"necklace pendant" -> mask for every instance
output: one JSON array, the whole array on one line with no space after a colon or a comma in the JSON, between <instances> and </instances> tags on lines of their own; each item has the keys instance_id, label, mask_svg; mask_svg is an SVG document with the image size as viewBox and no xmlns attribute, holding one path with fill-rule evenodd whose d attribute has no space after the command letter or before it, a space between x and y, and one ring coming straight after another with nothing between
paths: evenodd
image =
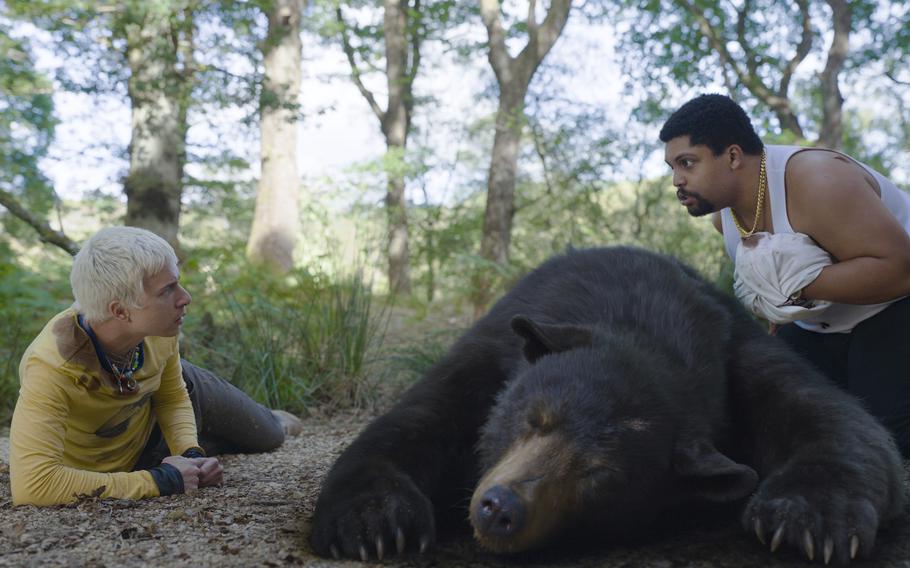
<instances>
[{"instance_id":1,"label":"necklace pendant","mask_svg":"<svg viewBox=\"0 0 910 568\"><path fill-rule=\"evenodd\" d=\"M125 384L127 391L132 392L136 390L137 386L137 381L133 377L133 370L128 370L121 375L119 383L121 385Z\"/></svg>"}]
</instances>

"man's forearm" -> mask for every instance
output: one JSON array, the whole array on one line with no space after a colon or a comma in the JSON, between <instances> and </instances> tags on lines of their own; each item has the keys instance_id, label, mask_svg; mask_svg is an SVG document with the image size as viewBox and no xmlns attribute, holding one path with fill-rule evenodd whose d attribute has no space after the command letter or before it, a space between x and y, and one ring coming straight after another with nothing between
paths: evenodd
<instances>
[{"instance_id":1,"label":"man's forearm","mask_svg":"<svg viewBox=\"0 0 910 568\"><path fill-rule=\"evenodd\" d=\"M803 289L802 298L831 301L848 304L875 304L890 301L910 294L910 268L892 260L868 257L861 257L833 264L823 269L817 278Z\"/></svg>"}]
</instances>

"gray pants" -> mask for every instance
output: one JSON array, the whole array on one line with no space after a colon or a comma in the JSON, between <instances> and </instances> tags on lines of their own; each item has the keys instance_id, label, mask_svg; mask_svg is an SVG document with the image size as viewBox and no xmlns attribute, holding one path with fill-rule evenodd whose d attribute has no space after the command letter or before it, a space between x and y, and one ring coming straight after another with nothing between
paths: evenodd
<instances>
[{"instance_id":1,"label":"gray pants","mask_svg":"<svg viewBox=\"0 0 910 568\"><path fill-rule=\"evenodd\" d=\"M253 400L242 391L217 375L181 359L182 373L192 404L200 444L208 456L226 453L257 453L271 450L280 446L284 440L284 431L282 425L269 409ZM159 426L156 424L134 470L141 470L159 465L162 459L171 455Z\"/></svg>"}]
</instances>

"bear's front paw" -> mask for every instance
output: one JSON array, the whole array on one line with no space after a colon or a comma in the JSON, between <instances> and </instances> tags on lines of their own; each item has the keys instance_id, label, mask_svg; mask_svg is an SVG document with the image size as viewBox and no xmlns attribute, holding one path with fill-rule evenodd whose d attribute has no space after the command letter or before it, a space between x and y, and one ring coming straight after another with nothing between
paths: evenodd
<instances>
[{"instance_id":1,"label":"bear's front paw","mask_svg":"<svg viewBox=\"0 0 910 568\"><path fill-rule=\"evenodd\" d=\"M785 495L763 487L749 502L743 514L742 521L746 530L755 534L757 538L774 553L783 543L801 550L812 561L817 559L827 564L833 561L838 564L846 564L857 556L866 557L871 553L878 528L879 514L870 500L845 493L815 491L803 493L790 492Z\"/></svg>"},{"instance_id":2,"label":"bear's front paw","mask_svg":"<svg viewBox=\"0 0 910 568\"><path fill-rule=\"evenodd\" d=\"M312 547L317 554L338 559L342 557L357 558L365 562L373 558L381 560L386 556L396 552L400 554L409 549L423 553L434 544L436 532L432 503L405 474L392 478L378 478L367 484L336 484L337 491L324 491L317 503L310 540Z\"/></svg>"}]
</instances>

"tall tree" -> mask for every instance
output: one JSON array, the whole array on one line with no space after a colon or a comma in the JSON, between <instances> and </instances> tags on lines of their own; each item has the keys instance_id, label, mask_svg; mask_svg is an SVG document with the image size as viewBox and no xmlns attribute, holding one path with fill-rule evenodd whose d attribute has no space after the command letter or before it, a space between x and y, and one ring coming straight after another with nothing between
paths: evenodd
<instances>
[{"instance_id":1,"label":"tall tree","mask_svg":"<svg viewBox=\"0 0 910 568\"><path fill-rule=\"evenodd\" d=\"M408 218L406 203L406 170L402 165L405 154L414 106L413 86L421 61L421 47L426 31L423 24L423 7L420 0L383 0L383 20L382 31L385 59L386 107L382 108L374 94L363 82L363 63L358 60L358 50L351 35L363 39L368 37L368 31L347 22L340 3L336 8L336 18L341 30L342 45L351 68L352 79L378 119L387 146L387 189L385 203L388 228L388 273L390 292L408 294L411 290Z\"/></svg>"},{"instance_id":2,"label":"tall tree","mask_svg":"<svg viewBox=\"0 0 910 568\"><path fill-rule=\"evenodd\" d=\"M300 30L303 0L271 0L263 6L268 18L267 39L262 43L264 74L260 99L261 172L256 199L256 208L246 253L250 259L269 265L279 271L285 272L293 266L293 254L300 230L299 215L299 180L296 160L297 146L297 114L301 80L301 45Z\"/></svg>"},{"instance_id":3,"label":"tall tree","mask_svg":"<svg viewBox=\"0 0 910 568\"><path fill-rule=\"evenodd\" d=\"M126 59L130 72L128 88L132 112L132 133L129 149L130 169L123 183L127 197L126 224L148 229L160 235L173 245L177 245L182 192L189 94L192 88L193 60L193 13L190 1L150 2L134 1L130 3L114 22L115 28L126 40Z\"/></svg>"},{"instance_id":4,"label":"tall tree","mask_svg":"<svg viewBox=\"0 0 910 568\"><path fill-rule=\"evenodd\" d=\"M66 88L84 92L122 92L121 84L126 83L132 111L129 172L124 181L127 204L126 223L151 229L176 246L182 189L188 102L193 82L193 15L198 0L162 0L154 2L131 0L105 4L83 0L36 0L8 2L11 13L54 33L58 51L72 63L73 53L79 53L79 66L63 65L56 79ZM80 72L88 68L95 69L93 73Z\"/></svg>"},{"instance_id":5,"label":"tall tree","mask_svg":"<svg viewBox=\"0 0 910 568\"><path fill-rule=\"evenodd\" d=\"M566 24L572 0L551 0L542 23L538 23L537 0L530 0L526 19L517 28L527 28L527 41L516 57L510 54L507 45L507 31L503 25L500 0L480 0L481 16L487 31L488 41L488 59L493 69L499 89L499 101L496 115L494 140L488 176L486 208L484 218L481 248L481 256L492 264L502 266L508 262L512 223L515 207L515 190L518 158L522 131L525 124L525 100L530 83L538 67L555 44ZM482 311L492 297L491 285L493 280L490 270L482 270L474 280L474 303L476 312Z\"/></svg>"},{"instance_id":6,"label":"tall tree","mask_svg":"<svg viewBox=\"0 0 910 568\"><path fill-rule=\"evenodd\" d=\"M841 76L850 55L850 40L858 21L866 22L876 3L865 0L850 2L843 0L798 0L779 2L768 0L746 0L736 3L713 0L632 0L626 3L628 32L619 51L625 54L626 71L648 89L654 101L666 94L666 88L655 86L670 79L682 83L707 85L720 79L731 93L752 97L773 113L785 138L798 143L808 143L839 149L843 143L843 98L840 87ZM821 113L805 108L799 113L800 102L794 96L795 77L814 50L825 63L824 68L807 86L818 97L812 104L821 103ZM825 29L830 30L832 38L826 53L822 53L822 37Z\"/></svg>"}]
</instances>

